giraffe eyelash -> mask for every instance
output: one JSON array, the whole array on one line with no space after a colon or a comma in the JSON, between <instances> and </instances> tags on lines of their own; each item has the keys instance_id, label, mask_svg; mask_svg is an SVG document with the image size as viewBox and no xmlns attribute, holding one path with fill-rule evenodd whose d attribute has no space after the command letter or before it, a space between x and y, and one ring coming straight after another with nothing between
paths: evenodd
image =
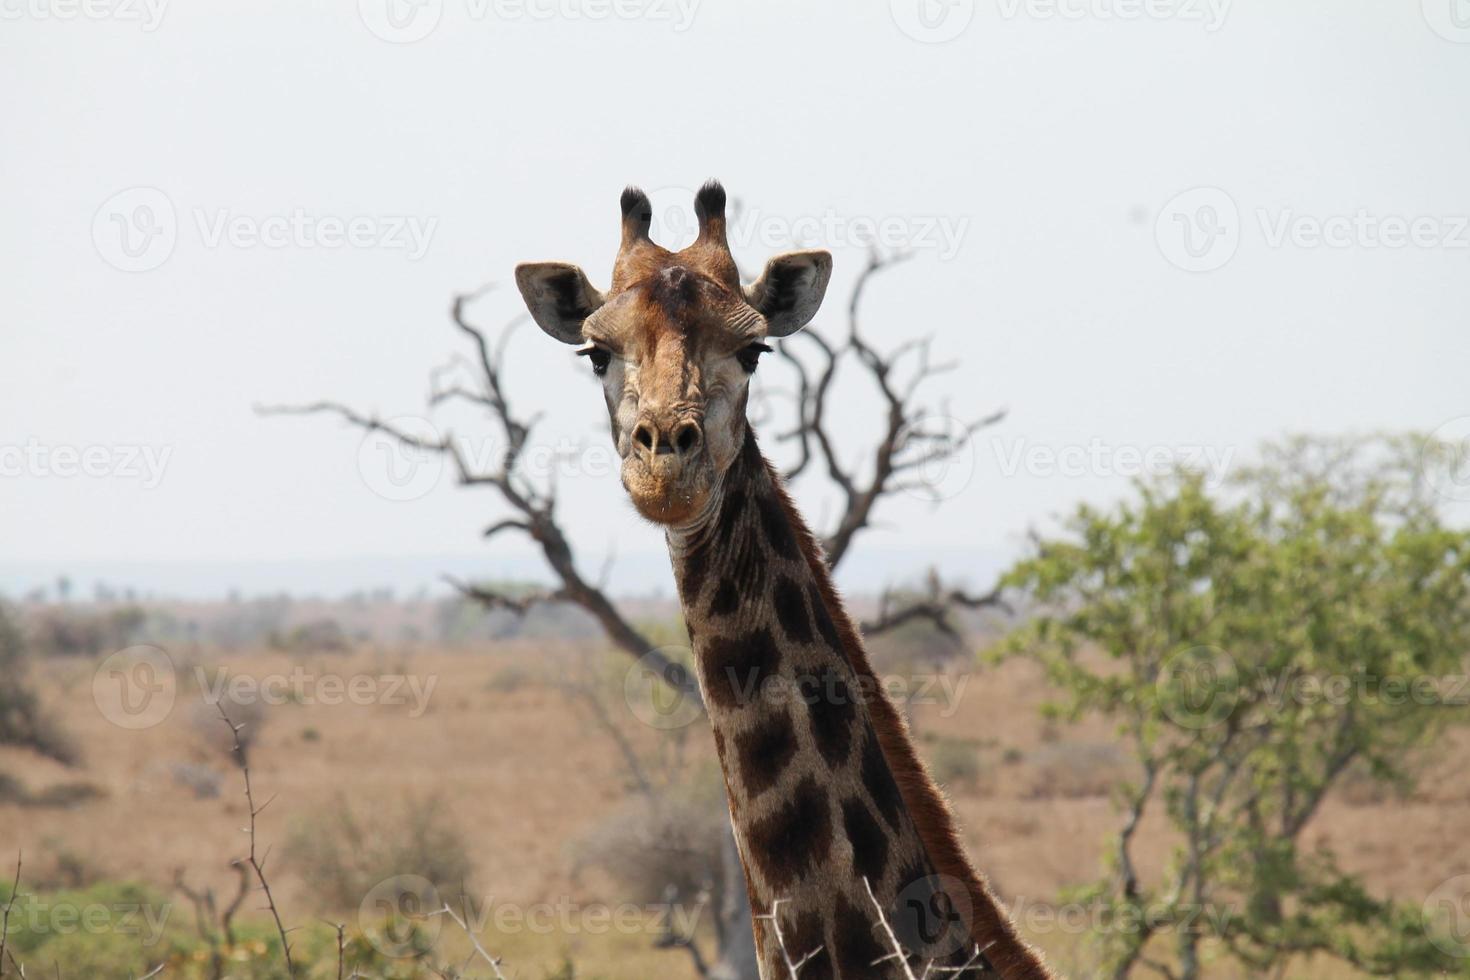
<instances>
[{"instance_id":1,"label":"giraffe eyelash","mask_svg":"<svg viewBox=\"0 0 1470 980\"><path fill-rule=\"evenodd\" d=\"M613 352L592 342L576 351L578 357L587 357L591 360L594 375L599 377L604 376L611 362Z\"/></svg>"},{"instance_id":2,"label":"giraffe eyelash","mask_svg":"<svg viewBox=\"0 0 1470 980\"><path fill-rule=\"evenodd\" d=\"M741 349L736 355L742 367L748 374L753 373L757 367L762 354L774 352L772 347L760 342L755 342Z\"/></svg>"}]
</instances>

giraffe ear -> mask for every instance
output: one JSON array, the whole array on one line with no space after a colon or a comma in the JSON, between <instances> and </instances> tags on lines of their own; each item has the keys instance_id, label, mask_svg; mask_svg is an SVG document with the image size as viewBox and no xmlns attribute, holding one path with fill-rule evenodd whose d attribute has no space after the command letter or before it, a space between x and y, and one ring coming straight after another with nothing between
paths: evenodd
<instances>
[{"instance_id":1,"label":"giraffe ear","mask_svg":"<svg viewBox=\"0 0 1470 980\"><path fill-rule=\"evenodd\" d=\"M549 335L565 344L578 344L582 342L582 325L586 318L604 304L604 297L590 282L581 268L568 262L521 263L515 269L515 281L534 320Z\"/></svg>"},{"instance_id":2,"label":"giraffe ear","mask_svg":"<svg viewBox=\"0 0 1470 980\"><path fill-rule=\"evenodd\" d=\"M769 336L784 337L797 332L814 317L824 297L832 269L832 256L828 251L813 250L785 253L770 259L759 279L746 289L747 301L767 319Z\"/></svg>"}]
</instances>

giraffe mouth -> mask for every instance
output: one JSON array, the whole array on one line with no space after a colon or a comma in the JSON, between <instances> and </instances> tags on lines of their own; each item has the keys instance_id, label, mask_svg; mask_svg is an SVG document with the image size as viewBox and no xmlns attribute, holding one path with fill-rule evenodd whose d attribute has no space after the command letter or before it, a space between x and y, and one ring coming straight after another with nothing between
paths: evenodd
<instances>
[{"instance_id":1,"label":"giraffe mouth","mask_svg":"<svg viewBox=\"0 0 1470 980\"><path fill-rule=\"evenodd\" d=\"M659 455L650 460L643 456L631 456L625 459L622 468L622 482L635 508L647 520L663 525L686 523L701 512L708 500L712 482L706 454L701 453L691 458L678 459L671 454Z\"/></svg>"}]
</instances>

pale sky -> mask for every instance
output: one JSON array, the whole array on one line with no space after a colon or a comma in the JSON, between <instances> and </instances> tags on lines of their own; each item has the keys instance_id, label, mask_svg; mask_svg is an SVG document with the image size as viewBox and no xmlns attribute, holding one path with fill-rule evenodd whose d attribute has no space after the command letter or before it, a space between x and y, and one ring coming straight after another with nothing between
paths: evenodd
<instances>
[{"instance_id":1,"label":"pale sky","mask_svg":"<svg viewBox=\"0 0 1470 980\"><path fill-rule=\"evenodd\" d=\"M1181 452L1224 466L1280 433L1442 427L1470 415L1470 125L1470 7L1462 0L1356 0L1309 4L1198 0L821 0L364 0L360 3L0 0L0 168L6 211L0 242L0 591L13 594L58 572L197 595L283 584L329 592L378 583L411 587L450 565L463 574L525 575L537 567L524 543L480 544L478 532L504 514L493 494L438 482L406 502L378 494L360 434L325 419L259 419L253 403L334 398L386 416L422 414L429 370L463 347L445 315L452 293L501 282L472 312L495 328L521 309L508 276L518 260L570 259L605 284L617 241L617 196L626 182L650 189L674 233L694 187L717 175L752 218L735 251L748 269L790 246L831 247L838 270L819 324L836 329L871 228L914 250L914 259L874 283L865 312L868 336L887 346L927 333L964 368L935 384L958 415L1009 408L1007 421L979 437L943 508L898 500L855 553L847 584L864 589L938 563L979 585L1020 548L1023 532L1082 501L1116 499L1136 458ZM562 515L594 574L610 546L617 590L669 590L660 534L634 516L609 465L561 477ZM602 443L603 410L585 365L531 327L513 340L511 395L545 414L538 444ZM876 420L874 405L846 394L839 428L853 445ZM812 487L797 487L811 513L827 513ZM473 438L463 413L436 419Z\"/></svg>"}]
</instances>

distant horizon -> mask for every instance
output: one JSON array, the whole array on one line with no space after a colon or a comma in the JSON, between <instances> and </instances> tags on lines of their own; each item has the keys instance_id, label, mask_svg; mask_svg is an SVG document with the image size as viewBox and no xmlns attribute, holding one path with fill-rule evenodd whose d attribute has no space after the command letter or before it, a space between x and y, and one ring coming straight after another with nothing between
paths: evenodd
<instances>
[{"instance_id":1,"label":"distant horizon","mask_svg":"<svg viewBox=\"0 0 1470 980\"><path fill-rule=\"evenodd\" d=\"M448 597L454 590L444 577L550 584L554 578L538 555L530 552L487 555L463 553L393 555L368 553L349 557L295 557L246 559L70 560L0 560L0 598L17 601L42 588L54 600L56 585L63 575L70 580L72 602L92 601L99 583L118 593L131 589L141 599L183 601L227 600L233 592L245 599L287 594L295 598L339 599L365 591L391 589L398 600L425 590L429 597ZM853 595L877 595L886 587L915 583L935 565L951 580L986 589L1011 559L1001 554L969 549L882 549L854 548L837 571L838 586ZM607 587L608 595L620 599L674 599L673 581L667 556L662 550L649 550L616 555ZM589 551L580 554L581 574L596 582L607 556Z\"/></svg>"}]
</instances>

